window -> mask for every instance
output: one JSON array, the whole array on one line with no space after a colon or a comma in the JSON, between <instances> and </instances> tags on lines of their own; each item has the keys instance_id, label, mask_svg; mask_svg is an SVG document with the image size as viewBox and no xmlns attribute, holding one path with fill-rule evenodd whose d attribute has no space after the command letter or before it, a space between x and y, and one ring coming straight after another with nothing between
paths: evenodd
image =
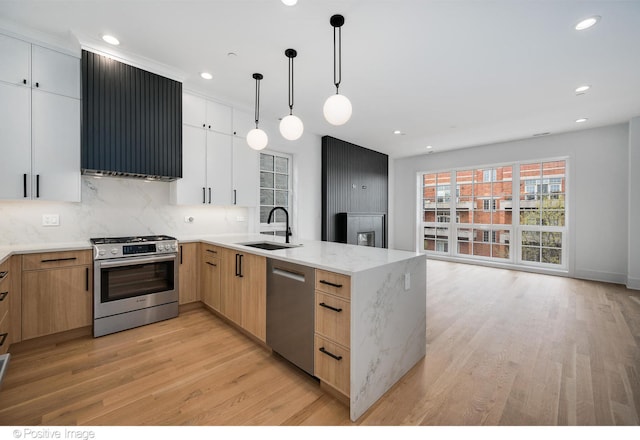
<instances>
[{"instance_id":1,"label":"window","mask_svg":"<svg viewBox=\"0 0 640 440\"><path fill-rule=\"evenodd\" d=\"M495 211L496 209L496 199L484 199L483 202L483 210L486 211Z\"/></svg>"},{"instance_id":2,"label":"window","mask_svg":"<svg viewBox=\"0 0 640 440\"><path fill-rule=\"evenodd\" d=\"M483 182L492 182L496 181L497 175L497 170L495 169L487 169L483 171Z\"/></svg>"},{"instance_id":3,"label":"window","mask_svg":"<svg viewBox=\"0 0 640 440\"><path fill-rule=\"evenodd\" d=\"M487 260L522 265L565 269L567 266L565 248L567 229L565 206L566 176L566 160L552 160L529 163L519 163L423 174L422 223L424 234L420 239L422 248L427 252L445 253L458 258ZM450 195L454 184L457 192L454 200ZM451 222L455 214L455 224Z\"/></svg>"},{"instance_id":4,"label":"window","mask_svg":"<svg viewBox=\"0 0 640 440\"><path fill-rule=\"evenodd\" d=\"M292 196L291 185L291 178L292 160L291 156L286 154L273 152L273 153L260 153L260 232L264 234L285 236L286 218L284 212L278 210L274 212L271 224L267 224L268 216L271 210L277 206L283 206L289 213L290 225L292 216L291 207Z\"/></svg>"}]
</instances>

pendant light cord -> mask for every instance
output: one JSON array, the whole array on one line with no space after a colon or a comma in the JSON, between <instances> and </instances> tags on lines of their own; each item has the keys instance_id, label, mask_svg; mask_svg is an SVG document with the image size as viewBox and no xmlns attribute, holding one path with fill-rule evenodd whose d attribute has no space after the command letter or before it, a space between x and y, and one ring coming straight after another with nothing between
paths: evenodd
<instances>
[{"instance_id":1,"label":"pendant light cord","mask_svg":"<svg viewBox=\"0 0 640 440\"><path fill-rule=\"evenodd\" d=\"M334 27L334 84L336 87L336 94L338 94L339 87L341 80L341 64L342 66L341 59L341 27ZM336 30L338 35L338 45L336 46ZM337 57L336 54L336 47L339 49L337 51ZM335 62L337 58L337 63Z\"/></svg>"},{"instance_id":2,"label":"pendant light cord","mask_svg":"<svg viewBox=\"0 0 640 440\"><path fill-rule=\"evenodd\" d=\"M294 93L293 86L294 74L293 61L293 57L289 57L289 92L288 90L289 96L289 100L288 102L290 110L290 116L292 113L292 111L294 103Z\"/></svg>"},{"instance_id":3,"label":"pendant light cord","mask_svg":"<svg viewBox=\"0 0 640 440\"><path fill-rule=\"evenodd\" d=\"M256 84L255 105L255 118L256 130L258 127L259 117L259 113L260 93L260 80L256 78Z\"/></svg>"}]
</instances>

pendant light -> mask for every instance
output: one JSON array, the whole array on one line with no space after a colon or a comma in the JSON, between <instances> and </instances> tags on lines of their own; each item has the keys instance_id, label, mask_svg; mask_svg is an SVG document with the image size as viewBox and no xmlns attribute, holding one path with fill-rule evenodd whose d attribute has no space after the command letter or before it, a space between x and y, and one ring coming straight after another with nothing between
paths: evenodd
<instances>
[{"instance_id":1,"label":"pendant light","mask_svg":"<svg viewBox=\"0 0 640 440\"><path fill-rule=\"evenodd\" d=\"M262 130L258 128L259 116L259 108L260 86L260 82L263 78L263 75L259 73L255 73L251 76L256 80L255 103L255 120L256 128L249 131L247 135L247 142L250 147L255 150L260 150L264 149L267 145L268 141L268 137L266 133Z\"/></svg>"},{"instance_id":2,"label":"pendant light","mask_svg":"<svg viewBox=\"0 0 640 440\"><path fill-rule=\"evenodd\" d=\"M288 140L296 140L300 138L304 130L304 125L300 118L292 114L292 111L294 103L294 79L293 60L297 55L297 51L293 49L286 49L285 54L289 60L289 66L288 70L289 76L288 90L289 98L289 105L290 113L281 120L279 127L281 133L284 138Z\"/></svg>"},{"instance_id":3,"label":"pendant light","mask_svg":"<svg viewBox=\"0 0 640 440\"><path fill-rule=\"evenodd\" d=\"M344 23L344 17L341 15L333 15L330 19L330 23L334 29L334 84L336 87L336 94L327 99L323 107L323 113L327 121L333 125L342 125L350 119L352 112L352 107L351 103L347 97L339 94L339 86L341 82L341 28ZM336 51L336 33L338 42Z\"/></svg>"}]
</instances>

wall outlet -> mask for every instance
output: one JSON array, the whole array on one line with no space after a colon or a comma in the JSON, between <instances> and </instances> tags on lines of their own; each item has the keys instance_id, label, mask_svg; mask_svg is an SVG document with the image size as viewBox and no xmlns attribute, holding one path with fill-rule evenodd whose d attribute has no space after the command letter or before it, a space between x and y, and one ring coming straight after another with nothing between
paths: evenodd
<instances>
[{"instance_id":1,"label":"wall outlet","mask_svg":"<svg viewBox=\"0 0 640 440\"><path fill-rule=\"evenodd\" d=\"M44 214L42 217L42 225L45 226L59 226L59 215L57 214Z\"/></svg>"},{"instance_id":2,"label":"wall outlet","mask_svg":"<svg viewBox=\"0 0 640 440\"><path fill-rule=\"evenodd\" d=\"M405 273L404 276L404 288L405 290L409 290L411 287L410 273Z\"/></svg>"},{"instance_id":3,"label":"wall outlet","mask_svg":"<svg viewBox=\"0 0 640 440\"><path fill-rule=\"evenodd\" d=\"M193 223L195 219L194 218L193 216L185 216L184 218L184 222L187 223Z\"/></svg>"}]
</instances>

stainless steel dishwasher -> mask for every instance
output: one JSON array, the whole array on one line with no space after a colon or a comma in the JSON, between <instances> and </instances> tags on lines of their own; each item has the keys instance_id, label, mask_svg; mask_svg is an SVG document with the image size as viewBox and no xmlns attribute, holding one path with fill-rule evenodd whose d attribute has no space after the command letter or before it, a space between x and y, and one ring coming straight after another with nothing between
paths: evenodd
<instances>
[{"instance_id":1,"label":"stainless steel dishwasher","mask_svg":"<svg viewBox=\"0 0 640 440\"><path fill-rule=\"evenodd\" d=\"M273 350L309 374L314 375L314 304L315 272L313 268L269 258L267 258L267 315L266 342Z\"/></svg>"}]
</instances>

